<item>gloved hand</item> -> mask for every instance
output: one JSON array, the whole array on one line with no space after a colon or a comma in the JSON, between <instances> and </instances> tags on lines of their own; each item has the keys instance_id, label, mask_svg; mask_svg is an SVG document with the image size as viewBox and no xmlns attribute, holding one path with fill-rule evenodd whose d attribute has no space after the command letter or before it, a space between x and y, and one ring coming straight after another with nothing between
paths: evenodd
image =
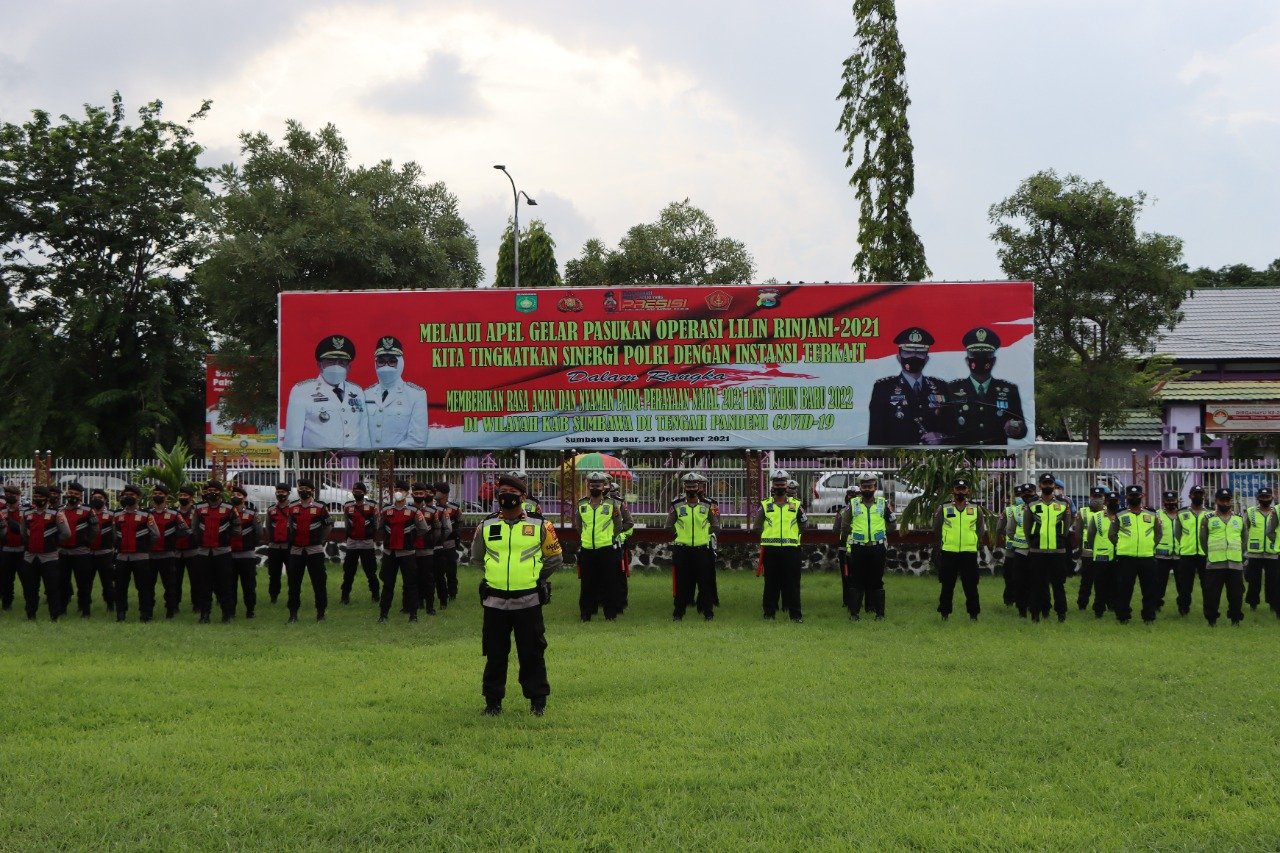
<instances>
[{"instance_id":1,"label":"gloved hand","mask_svg":"<svg viewBox=\"0 0 1280 853\"><path fill-rule=\"evenodd\" d=\"M482 579L479 585L479 594L481 602L489 595L489 588L486 580Z\"/></svg>"},{"instance_id":2,"label":"gloved hand","mask_svg":"<svg viewBox=\"0 0 1280 853\"><path fill-rule=\"evenodd\" d=\"M551 585L549 581L543 580L537 581L537 591L540 605L547 605L551 599Z\"/></svg>"}]
</instances>

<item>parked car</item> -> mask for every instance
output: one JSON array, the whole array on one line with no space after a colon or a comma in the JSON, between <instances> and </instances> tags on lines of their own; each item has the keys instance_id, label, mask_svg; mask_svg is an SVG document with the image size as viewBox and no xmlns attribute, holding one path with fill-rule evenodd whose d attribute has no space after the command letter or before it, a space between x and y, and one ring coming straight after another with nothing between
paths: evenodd
<instances>
[{"instance_id":1,"label":"parked car","mask_svg":"<svg viewBox=\"0 0 1280 853\"><path fill-rule=\"evenodd\" d=\"M811 512L820 513L834 513L846 505L845 494L848 488L857 488L858 477L865 472L859 470L821 471L816 476L812 490ZM887 482L893 489L892 504L896 510L900 511L915 497L922 493L917 490L911 490L903 484L898 484L891 481L882 481L882 486ZM883 489L877 489L877 495L885 496Z\"/></svg>"},{"instance_id":2,"label":"parked car","mask_svg":"<svg viewBox=\"0 0 1280 853\"><path fill-rule=\"evenodd\" d=\"M237 482L245 488L249 500L260 511L276 503L275 487L281 472L275 469L248 469L240 471L228 469L227 476L228 483ZM351 491L320 482L317 499L328 506L334 512L340 511L344 503L353 499ZM285 472L284 481L293 484L295 479L291 472ZM296 490L290 496L296 500Z\"/></svg>"}]
</instances>

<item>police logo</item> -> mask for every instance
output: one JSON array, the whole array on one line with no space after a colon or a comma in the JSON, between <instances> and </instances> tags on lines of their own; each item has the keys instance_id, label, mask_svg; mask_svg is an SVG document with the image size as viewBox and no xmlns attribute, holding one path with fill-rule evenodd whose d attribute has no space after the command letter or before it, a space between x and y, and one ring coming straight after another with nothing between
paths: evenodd
<instances>
[{"instance_id":1,"label":"police logo","mask_svg":"<svg viewBox=\"0 0 1280 853\"><path fill-rule=\"evenodd\" d=\"M732 296L722 291L717 290L707 295L705 299L708 309L720 311L727 310L730 306L732 302Z\"/></svg>"},{"instance_id":2,"label":"police logo","mask_svg":"<svg viewBox=\"0 0 1280 853\"><path fill-rule=\"evenodd\" d=\"M920 343L923 339L921 334L918 330L912 332L909 337L909 340L913 343Z\"/></svg>"},{"instance_id":3,"label":"police logo","mask_svg":"<svg viewBox=\"0 0 1280 853\"><path fill-rule=\"evenodd\" d=\"M522 526L522 535L529 536L534 534L535 530L534 525L528 524Z\"/></svg>"},{"instance_id":4,"label":"police logo","mask_svg":"<svg viewBox=\"0 0 1280 853\"><path fill-rule=\"evenodd\" d=\"M515 307L518 312L523 313L532 313L537 309L538 303L538 294L525 293L523 294L518 294L515 299Z\"/></svg>"},{"instance_id":5,"label":"police logo","mask_svg":"<svg viewBox=\"0 0 1280 853\"><path fill-rule=\"evenodd\" d=\"M332 347L336 350L340 350L344 348L346 343L344 336L332 336L331 341Z\"/></svg>"}]
</instances>

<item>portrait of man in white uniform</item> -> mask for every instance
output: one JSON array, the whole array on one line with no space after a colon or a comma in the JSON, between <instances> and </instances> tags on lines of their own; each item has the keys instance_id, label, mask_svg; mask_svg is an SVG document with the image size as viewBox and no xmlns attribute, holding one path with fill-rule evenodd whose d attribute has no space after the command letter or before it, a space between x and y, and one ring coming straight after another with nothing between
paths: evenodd
<instances>
[{"instance_id":1,"label":"portrait of man in white uniform","mask_svg":"<svg viewBox=\"0 0 1280 853\"><path fill-rule=\"evenodd\" d=\"M374 449L419 449L427 447L428 430L427 396L424 388L403 379L404 363L403 347L396 337L387 335L379 338L374 354L375 370L378 381L364 390L364 404L367 414L370 447Z\"/></svg>"}]
</instances>

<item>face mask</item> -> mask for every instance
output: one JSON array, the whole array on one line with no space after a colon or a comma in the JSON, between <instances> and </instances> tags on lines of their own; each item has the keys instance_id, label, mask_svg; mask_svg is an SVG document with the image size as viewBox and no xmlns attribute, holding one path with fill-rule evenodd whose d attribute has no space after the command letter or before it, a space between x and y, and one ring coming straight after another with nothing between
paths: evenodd
<instances>
[{"instance_id":1,"label":"face mask","mask_svg":"<svg viewBox=\"0 0 1280 853\"><path fill-rule=\"evenodd\" d=\"M185 506L191 503L191 498L187 497L179 497L178 501L180 505Z\"/></svg>"},{"instance_id":2,"label":"face mask","mask_svg":"<svg viewBox=\"0 0 1280 853\"><path fill-rule=\"evenodd\" d=\"M404 493L400 491L396 491L393 495L393 500L397 502L403 501L406 497Z\"/></svg>"},{"instance_id":3,"label":"face mask","mask_svg":"<svg viewBox=\"0 0 1280 853\"><path fill-rule=\"evenodd\" d=\"M132 507L136 505L137 499L131 495L127 495L120 498L121 505L125 507Z\"/></svg>"},{"instance_id":4,"label":"face mask","mask_svg":"<svg viewBox=\"0 0 1280 853\"><path fill-rule=\"evenodd\" d=\"M871 490L862 490L860 494L865 499L870 499L874 498L875 492L872 488Z\"/></svg>"},{"instance_id":5,"label":"face mask","mask_svg":"<svg viewBox=\"0 0 1280 853\"><path fill-rule=\"evenodd\" d=\"M599 487L592 487L588 490L592 496L598 496L603 494L603 489Z\"/></svg>"},{"instance_id":6,"label":"face mask","mask_svg":"<svg viewBox=\"0 0 1280 853\"><path fill-rule=\"evenodd\" d=\"M1015 498L1015 505L1021 506L1025 504L1024 498L1020 496Z\"/></svg>"},{"instance_id":7,"label":"face mask","mask_svg":"<svg viewBox=\"0 0 1280 853\"><path fill-rule=\"evenodd\" d=\"M81 499L78 497L68 496L66 499L66 505L69 507L77 507L79 504Z\"/></svg>"},{"instance_id":8,"label":"face mask","mask_svg":"<svg viewBox=\"0 0 1280 853\"><path fill-rule=\"evenodd\" d=\"M686 496L691 497L695 497L699 494L696 488L689 488L685 490Z\"/></svg>"},{"instance_id":9,"label":"face mask","mask_svg":"<svg viewBox=\"0 0 1280 853\"><path fill-rule=\"evenodd\" d=\"M1112 512L1118 511L1119 505L1118 501L1108 501L1106 505L1108 510Z\"/></svg>"},{"instance_id":10,"label":"face mask","mask_svg":"<svg viewBox=\"0 0 1280 853\"><path fill-rule=\"evenodd\" d=\"M399 360L396 366L380 366L376 368L376 372L379 383L385 386L389 386L395 384L401 376L403 371L403 361Z\"/></svg>"},{"instance_id":11,"label":"face mask","mask_svg":"<svg viewBox=\"0 0 1280 853\"><path fill-rule=\"evenodd\" d=\"M927 362L927 358L915 356L911 357L900 358L900 362L904 371L909 373L918 374L922 372Z\"/></svg>"},{"instance_id":12,"label":"face mask","mask_svg":"<svg viewBox=\"0 0 1280 853\"><path fill-rule=\"evenodd\" d=\"M414 494L413 496L415 504L421 505L427 502L427 498L425 494Z\"/></svg>"},{"instance_id":13,"label":"face mask","mask_svg":"<svg viewBox=\"0 0 1280 853\"><path fill-rule=\"evenodd\" d=\"M301 499L305 500L309 499L313 496L313 492L308 489L299 490L299 495Z\"/></svg>"},{"instance_id":14,"label":"face mask","mask_svg":"<svg viewBox=\"0 0 1280 853\"><path fill-rule=\"evenodd\" d=\"M774 496L783 496L787 493L785 488L776 488L771 491Z\"/></svg>"},{"instance_id":15,"label":"face mask","mask_svg":"<svg viewBox=\"0 0 1280 853\"><path fill-rule=\"evenodd\" d=\"M206 503L213 505L217 505L220 501L220 493L209 492L204 495Z\"/></svg>"},{"instance_id":16,"label":"face mask","mask_svg":"<svg viewBox=\"0 0 1280 853\"><path fill-rule=\"evenodd\" d=\"M1231 503L1219 503L1217 505L1219 512L1228 512L1231 508Z\"/></svg>"},{"instance_id":17,"label":"face mask","mask_svg":"<svg viewBox=\"0 0 1280 853\"><path fill-rule=\"evenodd\" d=\"M98 510L105 508L105 501L101 498L95 498L90 501L91 508Z\"/></svg>"},{"instance_id":18,"label":"face mask","mask_svg":"<svg viewBox=\"0 0 1280 853\"><path fill-rule=\"evenodd\" d=\"M957 501L963 501L967 499L967 493L965 492L955 491L957 492L953 492L953 498Z\"/></svg>"},{"instance_id":19,"label":"face mask","mask_svg":"<svg viewBox=\"0 0 1280 853\"><path fill-rule=\"evenodd\" d=\"M283 503L288 499L288 494L284 493L276 492L277 501Z\"/></svg>"},{"instance_id":20,"label":"face mask","mask_svg":"<svg viewBox=\"0 0 1280 853\"><path fill-rule=\"evenodd\" d=\"M33 498L33 504L37 507L42 508L46 506L47 502L47 498Z\"/></svg>"},{"instance_id":21,"label":"face mask","mask_svg":"<svg viewBox=\"0 0 1280 853\"><path fill-rule=\"evenodd\" d=\"M1131 497L1126 500L1129 507L1136 507L1141 505L1141 497Z\"/></svg>"},{"instance_id":22,"label":"face mask","mask_svg":"<svg viewBox=\"0 0 1280 853\"><path fill-rule=\"evenodd\" d=\"M1197 495L1193 494L1190 499L1193 506L1199 506L1203 505L1204 499L1203 495Z\"/></svg>"},{"instance_id":23,"label":"face mask","mask_svg":"<svg viewBox=\"0 0 1280 853\"><path fill-rule=\"evenodd\" d=\"M231 498L231 504L235 506L240 506L244 500L240 495L236 495Z\"/></svg>"},{"instance_id":24,"label":"face mask","mask_svg":"<svg viewBox=\"0 0 1280 853\"><path fill-rule=\"evenodd\" d=\"M337 365L332 365L323 368L321 372L323 378L326 383L336 386L345 381L348 372L346 367Z\"/></svg>"},{"instance_id":25,"label":"face mask","mask_svg":"<svg viewBox=\"0 0 1280 853\"><path fill-rule=\"evenodd\" d=\"M1258 502L1259 506L1265 508L1270 507L1272 500L1268 498L1263 499L1259 499Z\"/></svg>"},{"instance_id":26,"label":"face mask","mask_svg":"<svg viewBox=\"0 0 1280 853\"><path fill-rule=\"evenodd\" d=\"M521 502L520 496L516 494L503 492L498 495L498 502L501 507L505 509L511 509L519 506Z\"/></svg>"},{"instance_id":27,"label":"face mask","mask_svg":"<svg viewBox=\"0 0 1280 853\"><path fill-rule=\"evenodd\" d=\"M164 496L157 495L152 497L153 503L157 505L163 504L166 500Z\"/></svg>"},{"instance_id":28,"label":"face mask","mask_svg":"<svg viewBox=\"0 0 1280 853\"><path fill-rule=\"evenodd\" d=\"M1090 507L1093 509L1100 509L1103 505L1105 501L1101 498L1091 498L1090 503Z\"/></svg>"},{"instance_id":29,"label":"face mask","mask_svg":"<svg viewBox=\"0 0 1280 853\"><path fill-rule=\"evenodd\" d=\"M362 491L355 491L352 498L358 502L363 501L366 496L366 493Z\"/></svg>"},{"instance_id":30,"label":"face mask","mask_svg":"<svg viewBox=\"0 0 1280 853\"><path fill-rule=\"evenodd\" d=\"M969 359L967 363L971 372L978 375L987 375L991 373L994 365L994 360L986 359Z\"/></svg>"}]
</instances>

